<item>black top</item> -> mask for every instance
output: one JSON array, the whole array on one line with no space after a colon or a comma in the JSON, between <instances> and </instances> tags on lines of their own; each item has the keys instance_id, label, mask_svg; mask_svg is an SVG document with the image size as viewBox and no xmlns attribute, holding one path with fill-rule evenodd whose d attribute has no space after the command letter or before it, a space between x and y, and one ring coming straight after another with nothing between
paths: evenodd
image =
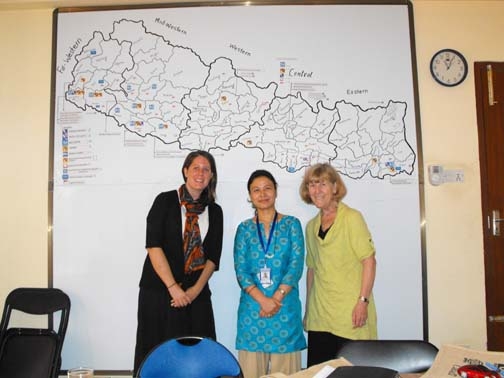
<instances>
[{"instance_id":1,"label":"black top","mask_svg":"<svg viewBox=\"0 0 504 378\"><path fill-rule=\"evenodd\" d=\"M203 270L196 271L188 275L184 275L183 229L180 204L177 191L162 192L156 197L147 217L146 248L160 247L164 252L176 282L193 285ZM203 241L203 248L206 259L213 261L218 271L222 248L223 226L223 215L222 208L216 203L208 204L209 225L207 233ZM139 287L166 290L165 286L154 270L148 255L146 255Z\"/></svg>"}]
</instances>

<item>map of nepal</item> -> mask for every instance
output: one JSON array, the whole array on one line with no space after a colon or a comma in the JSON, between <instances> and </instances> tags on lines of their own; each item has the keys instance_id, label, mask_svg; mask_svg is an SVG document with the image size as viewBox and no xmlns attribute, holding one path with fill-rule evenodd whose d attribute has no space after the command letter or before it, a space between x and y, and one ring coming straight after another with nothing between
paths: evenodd
<instances>
[{"instance_id":1,"label":"map of nepal","mask_svg":"<svg viewBox=\"0 0 504 378\"><path fill-rule=\"evenodd\" d=\"M114 119L118 126L141 137L153 137L167 144L177 143L181 149L217 149L228 150L238 145L262 150L264 162L271 162L290 172L295 172L313 163L331 161L344 175L359 179L368 173L376 179L414 171L415 154L405 139L405 125L406 103L390 101L387 106L365 110L343 101L335 103L333 108L327 108L319 101L314 108L299 94L280 97L275 94L279 84L271 82L264 88L237 75L230 59L220 57L207 65L192 48L173 45L161 36L147 31L142 21L121 20L114 23L112 32L106 38L100 31L95 31L92 38L75 57L76 63L72 70L72 78L65 95L66 99L84 111L89 109Z\"/></svg>"}]
</instances>

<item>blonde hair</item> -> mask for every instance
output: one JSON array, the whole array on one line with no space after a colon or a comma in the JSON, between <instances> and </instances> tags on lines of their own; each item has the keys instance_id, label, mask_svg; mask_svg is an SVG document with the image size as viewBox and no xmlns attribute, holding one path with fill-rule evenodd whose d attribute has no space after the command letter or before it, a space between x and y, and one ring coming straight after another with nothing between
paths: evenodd
<instances>
[{"instance_id":1,"label":"blonde hair","mask_svg":"<svg viewBox=\"0 0 504 378\"><path fill-rule=\"evenodd\" d=\"M333 184L336 183L337 190L333 197L337 203L343 199L347 192L346 186L337 170L328 163L317 163L307 168L300 186L300 196L303 201L308 204L313 204L310 196L308 187L311 182L327 181Z\"/></svg>"}]
</instances>

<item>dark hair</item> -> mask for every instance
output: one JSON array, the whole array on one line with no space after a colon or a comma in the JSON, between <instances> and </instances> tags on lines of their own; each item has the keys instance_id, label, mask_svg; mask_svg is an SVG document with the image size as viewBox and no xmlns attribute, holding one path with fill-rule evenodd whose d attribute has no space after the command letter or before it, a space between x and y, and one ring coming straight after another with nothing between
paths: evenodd
<instances>
[{"instance_id":1,"label":"dark hair","mask_svg":"<svg viewBox=\"0 0 504 378\"><path fill-rule=\"evenodd\" d=\"M216 198L217 174L216 165L214 157L208 152L203 150L197 150L189 153L185 159L182 168L182 175L185 183L187 179L184 174L184 169L189 168L195 158L201 156L208 160L210 164L211 168L212 176L209 183L207 187L203 192L202 195L207 197L209 203L215 202Z\"/></svg>"},{"instance_id":2,"label":"dark hair","mask_svg":"<svg viewBox=\"0 0 504 378\"><path fill-rule=\"evenodd\" d=\"M265 170L255 170L250 176L247 183L247 187L249 194L250 192L250 187L252 183L256 178L261 177L265 177L269 179L269 180L273 182L275 190L277 190L277 183L275 179L271 173L269 171Z\"/></svg>"},{"instance_id":3,"label":"dark hair","mask_svg":"<svg viewBox=\"0 0 504 378\"><path fill-rule=\"evenodd\" d=\"M308 187L311 182L327 181L333 184L337 183L337 191L333 197L336 202L341 201L347 192L345 184L336 169L327 163L317 163L307 169L300 187L300 196L303 201L308 204L313 204L309 192Z\"/></svg>"}]
</instances>

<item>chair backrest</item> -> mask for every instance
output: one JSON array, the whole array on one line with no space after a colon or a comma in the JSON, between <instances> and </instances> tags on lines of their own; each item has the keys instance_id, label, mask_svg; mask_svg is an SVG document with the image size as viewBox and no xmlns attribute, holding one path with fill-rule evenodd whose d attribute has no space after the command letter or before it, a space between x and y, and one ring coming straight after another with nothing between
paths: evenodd
<instances>
[{"instance_id":1,"label":"chair backrest","mask_svg":"<svg viewBox=\"0 0 504 378\"><path fill-rule=\"evenodd\" d=\"M13 290L6 299L0 324L0 378L36 378L45 377L54 378L58 377L61 361L61 352L68 323L70 308L70 299L63 291L53 288L19 288ZM47 316L48 326L45 328L11 327L9 323L14 309L28 314ZM60 314L58 330L53 327L54 314Z\"/></svg>"},{"instance_id":2,"label":"chair backrest","mask_svg":"<svg viewBox=\"0 0 504 378\"><path fill-rule=\"evenodd\" d=\"M353 340L344 344L335 357L343 357L354 365L360 365L382 367L392 369L402 373L418 373L426 371L430 368L437 354L438 350L434 345L426 341L420 340Z\"/></svg>"},{"instance_id":3,"label":"chair backrest","mask_svg":"<svg viewBox=\"0 0 504 378\"><path fill-rule=\"evenodd\" d=\"M168 340L155 347L146 357L140 366L138 376L140 378L162 378L166 377L175 378L212 378L224 376L231 377L242 377L241 367L233 354L223 345L211 339L194 336L187 336Z\"/></svg>"}]
</instances>

